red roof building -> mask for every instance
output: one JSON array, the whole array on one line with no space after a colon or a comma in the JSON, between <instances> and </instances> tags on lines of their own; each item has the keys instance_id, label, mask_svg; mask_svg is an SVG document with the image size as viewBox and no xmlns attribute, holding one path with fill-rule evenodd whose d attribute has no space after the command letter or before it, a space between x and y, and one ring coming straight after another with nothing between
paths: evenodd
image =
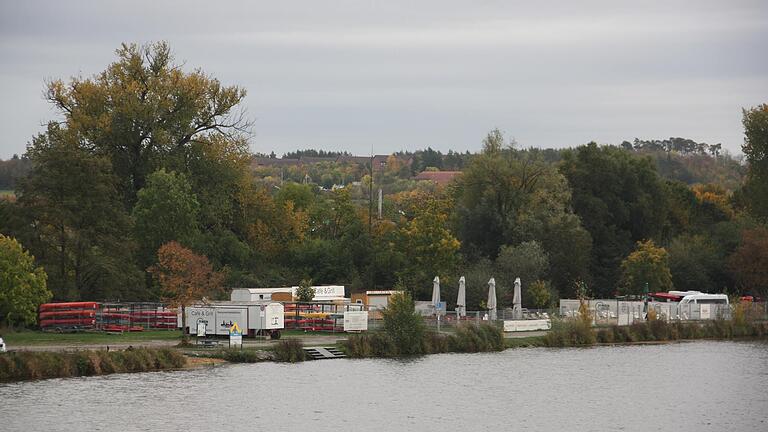
<instances>
[{"instance_id":1,"label":"red roof building","mask_svg":"<svg viewBox=\"0 0 768 432\"><path fill-rule=\"evenodd\" d=\"M423 171L413 178L414 180L421 181L431 181L439 185L444 186L450 183L455 179L463 173L460 171Z\"/></svg>"}]
</instances>

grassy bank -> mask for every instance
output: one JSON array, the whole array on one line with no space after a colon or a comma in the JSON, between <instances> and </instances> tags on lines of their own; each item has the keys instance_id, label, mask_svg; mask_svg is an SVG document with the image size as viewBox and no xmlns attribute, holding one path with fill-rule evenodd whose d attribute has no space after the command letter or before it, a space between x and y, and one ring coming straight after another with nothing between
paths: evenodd
<instances>
[{"instance_id":1,"label":"grassy bank","mask_svg":"<svg viewBox=\"0 0 768 432\"><path fill-rule=\"evenodd\" d=\"M342 343L342 348L349 357L356 358L368 358L372 357L391 358L415 355L457 352L465 353L499 351L506 348L502 330L495 326L484 323L477 326L469 324L459 326L454 333L450 334L437 333L429 331L423 332L415 342L418 345L405 352L399 347L397 341L389 334L385 332L372 332L349 336L347 340Z\"/></svg>"},{"instance_id":2,"label":"grassy bank","mask_svg":"<svg viewBox=\"0 0 768 432\"><path fill-rule=\"evenodd\" d=\"M574 320L554 322L552 331L541 338L541 346L558 347L589 346L599 344L646 342L659 342L680 340L711 339L768 338L768 322L747 322L735 320L716 320L700 323L668 322L660 320L653 320L633 324L629 326L614 326L598 328L593 328L581 321Z\"/></svg>"},{"instance_id":3,"label":"grassy bank","mask_svg":"<svg viewBox=\"0 0 768 432\"><path fill-rule=\"evenodd\" d=\"M125 342L138 342L154 340L180 340L181 336L181 332L177 330L157 330L138 332L131 332L112 334L97 332L59 333L27 330L17 331L4 330L1 334L3 338L10 348L15 348L21 346L44 345L94 344L105 344Z\"/></svg>"},{"instance_id":4,"label":"grassy bank","mask_svg":"<svg viewBox=\"0 0 768 432\"><path fill-rule=\"evenodd\" d=\"M67 352L11 352L0 355L0 382L70 377L103 375L117 373L141 372L167 370L182 368L186 365L186 357L177 351L170 349L145 349L141 348L121 351L89 351Z\"/></svg>"}]
</instances>

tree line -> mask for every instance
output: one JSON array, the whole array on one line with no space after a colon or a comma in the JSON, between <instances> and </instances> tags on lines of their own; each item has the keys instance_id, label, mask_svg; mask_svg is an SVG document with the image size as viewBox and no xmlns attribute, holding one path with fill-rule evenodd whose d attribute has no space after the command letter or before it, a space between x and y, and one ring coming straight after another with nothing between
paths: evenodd
<instances>
[{"instance_id":1,"label":"tree line","mask_svg":"<svg viewBox=\"0 0 768 432\"><path fill-rule=\"evenodd\" d=\"M16 199L0 199L0 233L23 245L47 275L47 286L55 300L151 300L163 298L163 286L149 270L158 268L158 250L171 242L208 259L226 287L296 285L308 279L317 284L345 284L353 290L404 288L417 299L429 299L432 278L439 275L450 306L460 276L466 276L468 308L483 308L487 279L496 277L502 306L507 303L515 276L523 280L525 306L545 307L584 288L595 297L640 293L647 283L651 290L684 289L765 296L768 292L768 208L767 105L744 110L746 177L731 190L716 182L690 184L660 173L655 158L637 149L591 143L564 150L522 149L496 129L484 137L480 153L441 153L432 149L411 153L411 167L393 155L382 170L348 171L344 187L330 190L323 183L337 184L330 172L341 167L317 165L318 172L294 179L253 171L247 137L251 126L240 105L246 93L241 87L224 85L199 69L188 73L174 60L169 46L163 42L144 45L126 44L117 49L117 59L97 76L48 81L45 96L61 116L30 142L23 158L30 167L14 184ZM448 187L410 180L414 163L418 170L429 168L463 171ZM374 204L380 187L385 193L380 217ZM304 150L295 154L318 155L345 153ZM715 153L700 157L724 157Z\"/></svg>"}]
</instances>

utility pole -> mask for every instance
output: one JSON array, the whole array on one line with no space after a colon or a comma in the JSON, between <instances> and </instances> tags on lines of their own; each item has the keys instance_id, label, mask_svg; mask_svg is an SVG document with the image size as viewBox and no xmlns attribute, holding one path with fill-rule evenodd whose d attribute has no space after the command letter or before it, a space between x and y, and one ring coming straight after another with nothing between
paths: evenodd
<instances>
[{"instance_id":1,"label":"utility pole","mask_svg":"<svg viewBox=\"0 0 768 432\"><path fill-rule=\"evenodd\" d=\"M373 170L373 160L374 162L373 148L371 152L370 163L370 172L369 195L369 235L373 234L372 233L372 224L373 202L373 197L372 193L373 189L373 181L374 177Z\"/></svg>"}]
</instances>

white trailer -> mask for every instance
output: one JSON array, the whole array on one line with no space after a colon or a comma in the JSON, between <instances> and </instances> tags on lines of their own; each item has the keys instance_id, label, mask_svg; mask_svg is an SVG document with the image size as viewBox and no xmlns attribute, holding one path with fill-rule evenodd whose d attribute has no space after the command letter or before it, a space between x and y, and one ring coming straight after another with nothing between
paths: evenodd
<instances>
[{"instance_id":1,"label":"white trailer","mask_svg":"<svg viewBox=\"0 0 768 432\"><path fill-rule=\"evenodd\" d=\"M187 328L183 330L190 334L196 334L199 324L205 324L205 335L228 335L231 327L235 324L246 332L246 336L269 335L276 340L280 337L280 332L284 327L284 308L282 304L270 302L234 302L230 301L194 305L186 308L187 316Z\"/></svg>"}]
</instances>

